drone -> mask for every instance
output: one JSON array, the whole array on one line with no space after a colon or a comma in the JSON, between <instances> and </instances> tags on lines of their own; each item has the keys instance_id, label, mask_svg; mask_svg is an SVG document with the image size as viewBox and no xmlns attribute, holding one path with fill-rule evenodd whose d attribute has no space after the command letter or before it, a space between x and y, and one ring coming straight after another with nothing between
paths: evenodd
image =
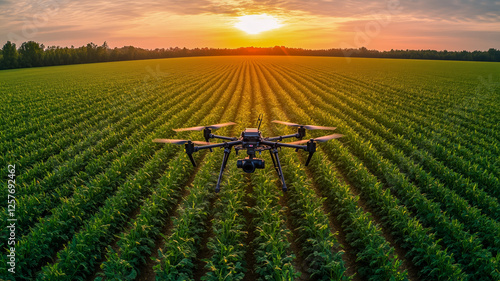
<instances>
[{"instance_id":1,"label":"drone","mask_svg":"<svg viewBox=\"0 0 500 281\"><path fill-rule=\"evenodd\" d=\"M237 160L237 168L241 168L245 173L252 173L257 169L265 169L265 163L263 159L255 157L258 152L269 150L274 167L277 172L281 182L283 191L288 191L283 174L281 164L278 155L278 148L293 148L297 151L302 149L309 153L305 166L307 167L316 149L316 144L344 136L339 134L333 134L307 140L302 140L306 135L306 130L335 130L337 127L328 127L312 125L302 125L283 121L273 120L272 122L293 127L297 127L297 133L288 135L272 137L263 137L259 129L263 119L260 113L257 123L257 128L246 128L241 134L239 138L235 137L220 136L212 134L212 130L218 129L227 126L235 125L237 123L231 122L212 125L177 129L173 130L177 132L188 131L203 131L205 142L188 140L172 139L154 139L152 142L185 145L185 150L193 166L197 166L192 155L192 154L204 149L209 149L212 153L212 148L224 148L224 154L215 192L219 192L223 173L225 168L232 148L234 149L237 156L240 150L246 150L247 158ZM296 138L300 140L287 143L280 142L287 138ZM209 139L223 139L225 141L221 143L210 143Z\"/></svg>"}]
</instances>

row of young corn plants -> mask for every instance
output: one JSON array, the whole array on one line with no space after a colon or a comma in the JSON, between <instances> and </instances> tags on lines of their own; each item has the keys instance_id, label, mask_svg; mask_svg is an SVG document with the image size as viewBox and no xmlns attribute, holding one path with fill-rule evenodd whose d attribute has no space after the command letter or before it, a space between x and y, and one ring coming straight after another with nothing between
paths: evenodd
<instances>
[{"instance_id":1,"label":"row of young corn plants","mask_svg":"<svg viewBox=\"0 0 500 281\"><path fill-rule=\"evenodd\" d=\"M381 232L369 217L357 204L356 200L349 193L348 187L345 186L339 187L340 183L335 176L331 165L327 167L327 162L324 158L322 162L322 170L315 173L318 183L322 184L322 190L327 197L327 203L331 206L332 210L336 210L338 216L342 222L342 226L347 235L347 241L353 249L359 250L356 254L357 261L361 263L359 270L361 276L370 280L407 280L407 271L400 272L399 268L402 262L394 256L394 250L382 236ZM292 162L290 166L296 166L297 162L290 158Z\"/></svg>"},{"instance_id":2,"label":"row of young corn plants","mask_svg":"<svg viewBox=\"0 0 500 281\"><path fill-rule=\"evenodd\" d=\"M181 205L177 210L177 216L173 218L173 225L172 230L169 236L165 237L166 243L163 249L159 249L159 258L154 268L157 280L193 280L196 267L195 263L200 247L202 236L206 231L206 224L210 211L210 200L215 196L213 192L221 163L221 155L216 151L208 154L205 158L205 164L196 175L192 185L189 189L189 194L182 200ZM248 75L248 65L244 63L244 71L238 74L238 80L240 80L233 92L233 96L231 100L233 105L230 109L235 120L241 120L243 111L240 109L248 107L249 97L244 95L247 84L242 79ZM222 135L229 130L226 128L216 131ZM216 245L211 246L214 250Z\"/></svg>"},{"instance_id":3,"label":"row of young corn plants","mask_svg":"<svg viewBox=\"0 0 500 281\"><path fill-rule=\"evenodd\" d=\"M295 256L292 252L289 240L292 234L286 226L286 206L280 206L279 202L281 193L276 183L277 177L274 170L264 170L252 174L252 181L253 191L252 195L255 200L255 207L250 210L254 216L252 223L255 227L255 238L253 242L255 251L254 254L256 259L255 272L260 276L260 280L267 280L286 281L296 279L300 274L294 267ZM264 158L267 163L271 162L271 158L264 154Z\"/></svg>"},{"instance_id":4,"label":"row of young corn plants","mask_svg":"<svg viewBox=\"0 0 500 281\"><path fill-rule=\"evenodd\" d=\"M351 279L346 275L346 268L342 256L343 252L337 240L330 230L328 217L323 211L322 204L325 198L318 198L313 189L312 185L296 160L296 155L293 155L293 151L282 151L280 157L283 167L283 172L290 189L289 193L290 199L289 201L294 220L298 226L297 230L299 234L298 240L305 251L305 260L308 264L308 267L311 278L317 278L320 280L347 280Z\"/></svg>"},{"instance_id":5,"label":"row of young corn plants","mask_svg":"<svg viewBox=\"0 0 500 281\"><path fill-rule=\"evenodd\" d=\"M159 250L159 257L158 264L154 267L157 280L193 280L193 276L195 268L195 260L200 247L201 237L206 232L205 225L209 212L210 202L210 198L214 196L214 190L218 174L215 172L220 168L221 158L219 153L208 153L205 158L203 167L198 171L191 187L188 188L189 194L183 200L177 211L177 217L173 218L173 226L171 234L165 238L166 244L164 248Z\"/></svg>"},{"instance_id":6,"label":"row of young corn plants","mask_svg":"<svg viewBox=\"0 0 500 281\"><path fill-rule=\"evenodd\" d=\"M92 95L106 98L98 103L92 103L92 98L85 99L85 96L79 96L78 103L80 105L83 100L88 103L82 105L85 111L82 113L74 112L67 118L73 120L77 123L65 124L66 121L60 122L53 122L50 120L42 124L44 127L33 130L37 135L33 140L29 141L17 138L15 142L16 149L27 148L29 142L32 149L23 149L30 153L10 152L2 155L0 158L5 160L10 159L16 162L20 173L25 174L33 171L24 171L34 164L44 167L47 163L55 160L50 158L48 162L45 157L56 156L56 153L65 154L68 148L71 149L71 145L87 137L90 133L103 134L99 128L94 127L89 129L92 120L101 126L104 124L112 124L116 121L113 116L117 114L132 114L134 107L137 108L137 102L160 97L160 95L151 95L146 90L155 91L159 89L148 89L136 87L136 91L132 94L130 93L131 83L126 83L127 86L119 85L110 91L100 90L101 95ZM168 88L173 88L181 91L186 85L180 85L174 81L167 81ZM59 130L53 127L61 125L64 130ZM75 92L71 97L77 96L79 92ZM91 89L90 93L95 93L96 89ZM192 80L197 78L193 78L193 75L188 75ZM41 178L45 173L37 175ZM220 65L216 70L223 69ZM4 175L4 170L1 170L1 175ZM67 108L61 106L67 112ZM154 86L158 88L157 82ZM65 89L66 92L72 89ZM165 92L165 88L160 90ZM39 102L36 106L41 106ZM40 172L38 168L34 170ZM27 182L31 180L26 180L22 182ZM176 96L174 92L172 96ZM84 130L92 130L87 132ZM64 151L60 149L64 147ZM170 93L167 88L167 93ZM99 110L102 108L106 110Z\"/></svg>"},{"instance_id":7,"label":"row of young corn plants","mask_svg":"<svg viewBox=\"0 0 500 281\"><path fill-rule=\"evenodd\" d=\"M85 151L81 151L79 155L75 158L81 164L75 164L67 163L71 168L69 170L75 173L79 172L87 163L89 158L93 155L100 155L104 152L112 149L117 150L113 146L119 143L138 128L150 123L153 118L158 115L163 114L164 110L160 109L164 106L171 107L185 100L187 98L182 95L188 95L190 91L196 89L198 85L195 85L182 89L186 91L175 91L173 95L164 96L156 103L151 103L147 105L143 105L139 112L138 117L130 112L130 114L112 126L107 128L114 131L109 137L102 140L96 145ZM54 176L65 178L57 174L50 174L48 185L55 185L60 183L50 180ZM35 189L27 188L26 193L32 194L37 191ZM62 166L56 171L67 170L69 169ZM26 182L30 181L30 178L20 178L20 181L25 180ZM174 96L171 100L170 96ZM37 183L37 186L42 183ZM38 175L32 175L36 177Z\"/></svg>"},{"instance_id":8,"label":"row of young corn plants","mask_svg":"<svg viewBox=\"0 0 500 281\"><path fill-rule=\"evenodd\" d=\"M500 242L497 238L500 233L500 228L498 222L494 219L489 218L485 215L481 214L481 210L469 205L468 202L444 186L443 184L436 180L421 168L420 165L414 163L409 159L400 151L394 148L378 135L374 135L368 130L355 122L349 122L349 119L343 119L354 129L366 138L370 139L372 144L386 157L391 161L398 164L400 169L409 177L409 179L418 183L422 193L426 193L428 198L441 202L441 209L447 212L462 222L467 230L478 235L489 250L493 253L497 252L500 248L498 248ZM498 208L490 204L487 209L491 213L498 212ZM401 143L400 148L405 146Z\"/></svg>"},{"instance_id":9,"label":"row of young corn plants","mask_svg":"<svg viewBox=\"0 0 500 281\"><path fill-rule=\"evenodd\" d=\"M284 176L288 181L289 190L287 193L293 219L297 228L298 235L297 239L301 244L304 251L304 257L308 264L308 268L311 278L317 278L320 280L347 280L350 278L345 275L346 269L342 257L343 250L339 250L340 245L335 237L330 230L328 216L323 212L322 203L323 199L317 197L309 181L306 180L306 176L296 163L292 160L288 151L283 150L280 154L280 158L282 162ZM270 108L278 109L279 105L274 94L270 90L266 75L263 79L263 71L257 71L260 88L262 93L267 93L265 106L267 115L272 118L277 117L283 117L283 114L277 111L271 113ZM283 130L272 130L276 133L283 133Z\"/></svg>"},{"instance_id":10,"label":"row of young corn plants","mask_svg":"<svg viewBox=\"0 0 500 281\"><path fill-rule=\"evenodd\" d=\"M252 174L251 178L253 190L251 195L255 201L255 206L249 210L253 215L252 223L255 227L254 233L255 237L252 243L255 249L254 254L256 262L255 267L255 272L260 276L260 280L293 280L302 274L297 271L293 265L296 256L292 253L290 239L292 239L292 232L287 228L286 217L287 206L281 206L279 202L282 191L276 187L276 176L273 170L269 171L264 170ZM266 92L259 81L259 77L254 62L250 70L250 78L253 92L257 94L251 98L254 103L253 107L256 108L266 109L266 100L264 96L268 96L269 91ZM269 135L265 121L261 130L264 135ZM270 157L265 153L263 157L267 163L271 163ZM265 120L269 118L266 112Z\"/></svg>"},{"instance_id":11,"label":"row of young corn plants","mask_svg":"<svg viewBox=\"0 0 500 281\"><path fill-rule=\"evenodd\" d=\"M221 191L217 194L217 198L211 211L213 215L212 223L212 230L213 236L208 239L207 247L211 254L210 258L205 260L207 273L202 278L202 280L242 280L245 275L246 268L245 255L251 254L246 252L247 247L244 243L248 234L245 230L246 223L244 215L244 211L247 207L244 201L246 183L245 178L241 170L236 167L236 160L232 156L227 165L227 170L224 174L224 180L221 186Z\"/></svg>"},{"instance_id":12,"label":"row of young corn plants","mask_svg":"<svg viewBox=\"0 0 500 281\"><path fill-rule=\"evenodd\" d=\"M416 156L421 154L418 149L407 140L405 140L400 136L394 136L386 129L371 120L364 117L360 114L339 103L334 106L331 106L321 103L319 99L313 99L312 103L330 113L334 113L342 119L346 121L350 126L356 129L365 136L370 133L370 130L386 138L394 139L396 144L407 153L418 159L422 159L421 157L417 158ZM481 209L494 218L498 218L498 210L500 210L499 206L495 199L490 197L473 186L462 191L460 194L472 201L473 205L478 205ZM379 148L388 144L382 139L375 135L370 135L368 136L374 144L379 144ZM384 155L397 163L401 163L402 156L386 156L391 154L384 154ZM360 125L349 117L353 117L363 123L364 127ZM424 183L420 185L424 188L428 185ZM309 92L310 96L314 96L313 92ZM414 173L410 173L414 181ZM419 174L421 175L426 172L420 171ZM343 112L349 112L349 115L348 115ZM437 171L438 174L444 171ZM430 176L428 175L423 178L427 178ZM418 170L420 166L416 165ZM386 151L386 149L382 149L382 151ZM436 163L435 159L432 163ZM365 129L365 127L370 129Z\"/></svg>"},{"instance_id":13,"label":"row of young corn plants","mask_svg":"<svg viewBox=\"0 0 500 281\"><path fill-rule=\"evenodd\" d=\"M392 111L399 112L398 119L402 115L407 116L411 119L428 122L425 125L419 125L422 129L420 133L424 135L428 135L428 138L442 141L453 153L456 149L456 142L457 138L461 138L468 135L461 131L453 130L444 126L439 133L443 132L448 134L448 138L444 139L435 135L428 134L434 131L435 127L444 124L441 119L436 117L436 110L433 110L434 114L423 119L422 118L420 109L427 104L411 105L405 110L400 107L406 106L407 102L411 103L414 99L418 99L418 93L413 93L412 100L401 101L403 97L400 92L394 92L397 96L396 104L392 107ZM324 90L329 91L336 89L336 95L342 95L342 86L339 87L338 81L329 76L323 75L324 78L319 78L319 73L318 76L312 76L308 81L316 84L316 86ZM379 91L370 99L370 95L374 91L368 87L368 89L364 88L360 89L363 93L363 101L371 100L371 107L380 107L385 110L387 107L391 108L391 103L387 104L385 95L381 99ZM478 149L474 155L461 155L467 159L474 159L479 158L479 155L484 152L484 145L475 145L468 148L472 151ZM405 130L409 124L413 124L413 121L408 120L401 126L399 121L386 114L383 118L388 118L394 123L390 127L396 126L400 129ZM356 83L364 83L359 80L354 80L355 83L347 84L344 91L352 93L358 91ZM464 138L464 142L461 146L470 146L470 138ZM488 154L482 157L485 158L477 160L483 162L491 155ZM471 133L475 133L476 127ZM490 158L492 160L494 164L494 158ZM380 104L381 100L385 103ZM460 150L462 152L469 150ZM362 107L366 110L366 106ZM489 165L482 165L486 167Z\"/></svg>"},{"instance_id":14,"label":"row of young corn plants","mask_svg":"<svg viewBox=\"0 0 500 281\"><path fill-rule=\"evenodd\" d=\"M441 110L433 108L431 116L422 116L422 111L426 104L417 104L411 105L412 100L401 102L402 94L397 92L398 99L395 106L386 101L386 94L382 99L379 97L369 98L370 89L365 89L363 96L363 101L370 100L372 107L385 108L391 108L393 112L398 112L398 119L405 115L406 119L403 125L391 115L381 116L376 117L391 121L390 127L402 134L407 131L411 132L415 131L421 139L414 140L415 143L425 145L424 149L428 150L444 161L454 160L447 163L453 167L463 169L465 174L470 173L474 174L479 178L488 176L487 171L494 172L497 177L499 176L498 169L494 164L497 160L488 153L485 153L485 144L493 146L494 155L499 153L498 147L495 142L491 142L491 135L484 136L481 143L472 145L470 135L474 134L474 142L478 136L477 131L481 129L475 126L472 131L456 130L449 126L449 122L444 121L437 113ZM462 162L468 162L477 163L488 169L484 171L479 171L469 168L470 165L464 166ZM330 78L329 80L323 80L323 83L332 82ZM441 151L445 146L447 150L445 153ZM461 140L462 145L456 143ZM351 93L354 89L348 89ZM467 159L467 161L462 160L462 158ZM380 104L381 100L385 103ZM352 88L357 85L351 85ZM330 85L326 87L331 89ZM478 116L474 115L474 119ZM366 108L366 105L361 107Z\"/></svg>"},{"instance_id":15,"label":"row of young corn plants","mask_svg":"<svg viewBox=\"0 0 500 281\"><path fill-rule=\"evenodd\" d=\"M118 230L122 230L124 225L129 219L128 215L134 210L139 207L140 199L150 192L155 186L159 189L165 187L160 187L155 183L167 166L178 164L164 161L171 158L167 151L177 151L178 158L184 153L172 145L168 147L156 153L152 160L147 163L138 173L132 181L127 182L120 187L116 195L107 199L104 205L95 216L86 222L82 230L78 232L70 243L65 249L58 253L58 261L54 264L42 268L41 278L50 280L54 278L60 278L68 280L72 280L92 274L94 267L101 258L108 244ZM211 113L203 119L203 122L212 123L216 122L217 116L222 116L221 112L227 107L227 103L214 107ZM191 117L194 120L198 120L206 113L201 111ZM227 94L219 99L221 101L229 100L229 95ZM175 198L172 189L169 195ZM79 253L78 257L75 257L73 253ZM157 195L153 192L152 196Z\"/></svg>"},{"instance_id":16,"label":"row of young corn plants","mask_svg":"<svg viewBox=\"0 0 500 281\"><path fill-rule=\"evenodd\" d=\"M106 152L100 156L93 159L87 163L83 163L86 170L82 173L77 174L74 179L67 184L59 186L53 186L49 185L50 188L57 187L49 193L49 189L38 194L31 194L18 199L20 206L24 206L18 211L18 225L17 231L23 235L29 230L28 225L32 224L48 213L47 211L57 206L61 203L61 198L65 198L69 196L82 185L88 184L94 176L107 171L109 166L114 161L130 150L145 137L146 133L162 125L164 121L169 119L172 114L186 107L193 102L197 95L189 95L186 93L187 99L184 95L179 95L180 100L175 106L166 111L162 111L161 107L156 110L145 112L143 117L135 119L131 128L141 128L141 130L136 130L127 137L130 132L126 130L121 133L117 132L113 134L103 142L104 148L99 150L99 147L90 150L86 153L90 158L98 152L115 146L112 153ZM196 93L207 87L198 88L194 87L190 89ZM75 161L81 159L77 157Z\"/></svg>"},{"instance_id":17,"label":"row of young corn plants","mask_svg":"<svg viewBox=\"0 0 500 281\"><path fill-rule=\"evenodd\" d=\"M136 173L118 188L116 194L107 198L96 214L84 222L80 230L75 234L71 240L61 251L57 252L57 259L55 263L42 267L41 272L38 274L37 279L44 280L85 280L86 277L93 273L95 266L99 261L105 248L113 238L115 232L122 228L129 219L129 215L139 206L140 201L156 182L162 171L167 167L170 162L165 159L169 159L175 155L175 149L172 147L168 147L159 151Z\"/></svg>"},{"instance_id":18,"label":"row of young corn plants","mask_svg":"<svg viewBox=\"0 0 500 281\"><path fill-rule=\"evenodd\" d=\"M87 118L91 116L89 110L88 106L83 105L71 98L65 99L53 98L54 93L50 92L46 92L44 97L39 94L35 94L40 99L31 103L23 100L23 104L16 104L15 110L10 110L6 109L10 114L5 118L6 126L2 127L2 142L0 146L3 149L13 148L19 138L24 138L24 141L31 141L43 136L39 133L45 131L45 129L50 129L46 132L58 132L79 123L78 117L82 116ZM85 92L85 95L78 96L92 104L105 104L108 95L95 95L91 92ZM56 106L48 110L40 110L47 109L50 102ZM39 104L43 100L43 104ZM26 119L28 115L30 119Z\"/></svg>"},{"instance_id":19,"label":"row of young corn plants","mask_svg":"<svg viewBox=\"0 0 500 281\"><path fill-rule=\"evenodd\" d=\"M376 150L369 145L363 143L356 133L346 128L345 130L347 134L345 137L355 155L364 160L368 167L374 171L380 177L385 179L388 184L402 200L404 204L413 208L421 221L430 226L435 230L439 237L443 237L443 242L457 257L457 261L461 263L466 271L474 277L485 278L490 278L495 275L494 270L497 266L497 262L487 250L481 249L482 245L475 235L471 235L465 231L463 225L455 221L451 221L441 213L439 205L427 199L419 192L418 188L413 185L401 174L396 166L380 156ZM303 106L307 106L307 100L301 99ZM467 240L467 244L462 242ZM319 115L318 113L313 116Z\"/></svg>"},{"instance_id":20,"label":"row of young corn plants","mask_svg":"<svg viewBox=\"0 0 500 281\"><path fill-rule=\"evenodd\" d=\"M247 245L243 244L249 234L245 230L247 222L244 216L244 212L247 207L244 202L245 194L246 180L241 170L237 168L235 159L231 156L228 161L221 186L221 191L219 192L211 210L211 237L208 237L207 248L210 252L210 257L203 260L205 263L206 274L200 279L205 280L242 280L245 275L247 265L244 257L252 253L247 253ZM232 105L232 109L236 109L236 113L233 120L240 124L233 127L231 131L236 132L240 131L255 114L247 114L239 108L253 107L253 98L250 80L249 64L246 62L244 74L241 75L244 83L241 96L235 96L239 101L233 101L237 106ZM198 272L202 269L198 267Z\"/></svg>"},{"instance_id":21,"label":"row of young corn plants","mask_svg":"<svg viewBox=\"0 0 500 281\"><path fill-rule=\"evenodd\" d=\"M356 250L356 261L360 264L358 271L361 277L368 280L408 280L408 272L400 270L402 263L395 254L395 250L385 239L380 228L372 219L358 204L358 198L351 193L348 185L341 183L338 179L339 175L337 175L333 165L321 152L311 160L311 170L322 192L326 196L328 204L341 223L346 235L346 240L352 248Z\"/></svg>"},{"instance_id":22,"label":"row of young corn plants","mask_svg":"<svg viewBox=\"0 0 500 281\"><path fill-rule=\"evenodd\" d=\"M113 250L108 244L105 261L100 266L103 272L96 280L134 280L140 273L138 267L146 262L155 246L155 238L160 235L161 231L162 225L166 223L183 188L190 176L195 170L186 154L182 153L169 163L168 168L151 193L150 199L148 197L141 206L139 215L132 221L128 225L132 227L128 232L120 234L119 240L117 243L118 251ZM203 159L202 154L192 155L197 162Z\"/></svg>"},{"instance_id":23,"label":"row of young corn plants","mask_svg":"<svg viewBox=\"0 0 500 281\"><path fill-rule=\"evenodd\" d=\"M65 181L69 180L83 168L93 156L102 154L100 150L104 151L113 148L105 145L109 143L103 140L109 139L108 135L112 133L112 138L122 139L136 129L132 125L139 125L135 123L129 124L142 112L135 113L131 111L129 116L124 113L116 118L111 118L113 123L101 122L105 126L104 131L101 126L91 127L88 132L83 130L82 137L78 137L81 141L75 141L73 145L68 144L66 145L56 144L57 147L67 147L65 150L53 155L46 161L39 161L30 169L26 170L16 178L20 184L18 190L18 196L29 194L33 195L42 191L49 190L56 187ZM154 105L153 100L145 100L144 103L139 103L137 108L152 109L148 104ZM108 109L110 116L114 112L125 112L125 107L116 109L114 108ZM21 161L30 157L23 157L16 165ZM154 99L159 99L157 95ZM113 132L117 129L118 133ZM88 135L88 138L83 136ZM113 126L109 125L114 123Z\"/></svg>"},{"instance_id":24,"label":"row of young corn plants","mask_svg":"<svg viewBox=\"0 0 500 281\"><path fill-rule=\"evenodd\" d=\"M132 278L138 274L138 267L146 262L145 255L149 255L153 249L154 245L154 240L159 234L162 226L168 218L163 214L170 213L173 208L182 187L191 174L194 170L189 160L184 153L178 158L172 164L167 172L160 180L151 197L147 199L141 207L138 217L131 223L132 227L129 232L120 236L120 240L117 242L118 250L116 251L108 248L108 252L106 256L106 260L101 266L103 273L107 280L126 280ZM234 75L238 76L238 71L234 71L233 76L225 81L232 81L231 86L226 92L232 94L236 87ZM214 118L203 121L207 124L216 122ZM194 155L195 161L199 160L201 152ZM231 96L226 96L221 99L231 101ZM199 133L192 133L192 137L199 136ZM228 104L224 104L223 108L228 108Z\"/></svg>"},{"instance_id":25,"label":"row of young corn plants","mask_svg":"<svg viewBox=\"0 0 500 281\"><path fill-rule=\"evenodd\" d=\"M374 81L370 81L364 77L361 79L355 79L344 74L335 73L336 79L332 80L331 71L320 71L314 70L313 77L327 77L327 80L331 83L337 82L335 88L355 88L356 90L347 90L350 92L361 92L376 103L382 101L389 106L395 105L397 109L412 112L418 107L419 112L412 117L425 118L424 121L433 120L442 120L444 114L457 120L461 132L477 133L484 138L489 139L494 136L493 125L490 121L491 119L485 114L474 115L474 119L469 116L460 116L447 109L456 107L456 89L450 89L453 99L446 99L447 95L436 95L434 91L425 90L425 84L419 83L417 90L397 88L396 86L402 83L399 81L394 81L394 83L384 84ZM460 91L467 93L477 91L477 81L474 81L473 85L469 87L461 87ZM440 92L448 90L445 88L440 88ZM383 99L379 98L383 93ZM456 131L449 132L456 134ZM444 127L444 129L452 129L450 128ZM466 112L461 110L460 112Z\"/></svg>"},{"instance_id":26,"label":"row of young corn plants","mask_svg":"<svg viewBox=\"0 0 500 281\"><path fill-rule=\"evenodd\" d=\"M473 204L478 206L484 210L491 210L493 206L497 206L498 202L476 186L468 182L459 175L451 170L443 166L442 163L438 162L431 158L418 158L424 164L430 162L435 165L428 164L426 167L430 166L435 168L433 171L435 175L441 175L447 179L446 183L451 184L459 194L472 201ZM367 127L378 132L387 138L390 138L402 141L402 137L396 137L378 124L366 118L354 110L344 104L330 98L320 96L319 99L311 99L312 104L320 108L324 108L328 112L339 112L342 119L352 123L355 121L350 117L357 117L354 119L363 121L370 124ZM322 91L303 90L312 96L317 96ZM419 153L410 149L405 150L413 156L420 155ZM332 101L334 105L329 105L321 101L321 98ZM342 112L349 112L349 117L344 113ZM404 144L400 142L397 144L401 145ZM303 81L307 85L308 81ZM300 79L300 77L296 77L296 79ZM408 147L407 145L402 147ZM296 84L294 85L301 86Z\"/></svg>"},{"instance_id":27,"label":"row of young corn plants","mask_svg":"<svg viewBox=\"0 0 500 281\"><path fill-rule=\"evenodd\" d=\"M398 241L402 247L408 249L408 254L407 258L411 258L415 265L419 267L421 276L437 280L463 280L467 279L467 275L465 275L459 265L455 264L453 257L446 252L436 241L435 235L421 225L419 221L411 217L409 210L406 207L399 205L399 200L393 197L388 189L384 189L375 176L373 176L359 160L351 155L346 148L341 145L340 142L333 141L322 145L327 146L328 150L341 168L345 171L349 171L347 175L350 181L361 191L363 196L369 205L382 219L384 224L389 230L395 234ZM280 93L285 100L284 104L288 105L283 109L290 111L295 103L292 98L284 94L284 90L275 80L271 87L276 93ZM309 121L300 119L296 113L296 122ZM296 107L293 112L299 111L301 107Z\"/></svg>"},{"instance_id":28,"label":"row of young corn plants","mask_svg":"<svg viewBox=\"0 0 500 281\"><path fill-rule=\"evenodd\" d=\"M79 152L89 148L94 143L108 134L113 130L120 128L120 124L125 123L124 117L129 119L134 117L135 112L146 111L145 106L152 107L154 103L169 101L164 95L157 94L137 97L123 96L120 97L115 93L113 104L109 106L96 104L90 105L87 111L93 116L89 120L86 116L76 115L75 118L80 122L74 126L57 134L49 128L45 129L43 135L50 143L47 145L41 145L46 153L51 155L50 159L40 158L41 155L38 143L34 143L35 149L29 149L34 151L29 157L27 153L15 153L24 156L16 162L23 169L22 173L23 178L19 177L20 182L29 182L33 178L40 178L47 174L59 163L77 155ZM173 97L183 92L184 89L177 87L176 92L171 89L177 85L169 85L170 87L162 90L167 95ZM98 115L92 109L104 108ZM89 124L93 119L96 127ZM33 169L27 169L32 166L29 164L34 164ZM27 143L20 140L17 142ZM69 139L64 142L60 142L66 139ZM52 136L47 139L47 135Z\"/></svg>"},{"instance_id":29,"label":"row of young corn plants","mask_svg":"<svg viewBox=\"0 0 500 281\"><path fill-rule=\"evenodd\" d=\"M68 240L81 224L100 207L107 197L115 192L117 187L125 181L126 175L130 173L156 150L157 146L151 142L155 136L168 136L171 129L192 120L193 122L200 119L193 119L193 113L198 111L197 116L203 114L194 107L188 107L173 116L168 116L163 118L170 118L169 123L153 129L148 135L144 136L144 140L136 144L132 150L112 163L110 169L105 173L97 177L88 185L76 190L72 198L64 200L62 204L53 211L51 216L40 221L32 230L30 234L24 237L18 243L16 251L20 258L19 268L21 268L20 276L32 276L44 260L49 260L59 244ZM216 95L210 97L206 95L200 95L194 102L205 103L209 106L213 106L220 96ZM128 178L133 181L133 174ZM207 90L213 90L215 86Z\"/></svg>"},{"instance_id":30,"label":"row of young corn plants","mask_svg":"<svg viewBox=\"0 0 500 281\"><path fill-rule=\"evenodd\" d=\"M351 106L359 111L369 115L390 127L393 132L406 136L411 136L411 141L415 143L425 150L430 152L441 160L447 163L447 165L474 180L486 187L491 187L490 190L497 190L500 185L498 178L493 174L481 168L477 165L469 165L473 161L475 157L468 157L467 161L460 157L454 155L455 147L451 147L451 141L446 141L450 146L446 148L435 141L428 139L430 137L429 132L433 130L433 126L427 126L419 125L411 121L405 122L404 126L398 125L398 121L395 121L394 117L380 116L374 113L367 104L363 104L361 100L356 100L351 97L347 97L339 91L336 91L335 97L345 97L341 100L345 102L344 106ZM314 85L318 92L322 92L322 97L326 100L331 100L332 96L330 93L332 89L325 85L326 81L317 81L318 78L307 79L308 88L312 90L311 85ZM287 68L287 74L295 73L294 77L301 77L298 79L303 79L301 73ZM407 113L399 108L394 108L394 111L401 112L398 117ZM486 163L486 167L495 168L491 163ZM363 96L363 101L367 100L367 96ZM371 102L372 109L375 102ZM384 103L382 106L390 106ZM433 125L439 125L439 122ZM455 145L455 137L453 143ZM415 107L410 110L415 110ZM417 127L418 130L413 129Z\"/></svg>"}]
</instances>

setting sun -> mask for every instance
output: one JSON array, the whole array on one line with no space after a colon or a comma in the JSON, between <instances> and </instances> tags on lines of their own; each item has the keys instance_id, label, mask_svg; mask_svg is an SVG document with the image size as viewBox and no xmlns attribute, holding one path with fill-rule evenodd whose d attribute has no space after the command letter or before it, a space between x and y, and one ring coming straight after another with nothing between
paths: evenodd
<instances>
[{"instance_id":1,"label":"setting sun","mask_svg":"<svg viewBox=\"0 0 500 281\"><path fill-rule=\"evenodd\" d=\"M265 14L261 14L259 15L250 15L242 16L238 18L239 20L234 26L239 29L249 34L258 34L262 32L278 28L282 26L279 20L272 16Z\"/></svg>"}]
</instances>

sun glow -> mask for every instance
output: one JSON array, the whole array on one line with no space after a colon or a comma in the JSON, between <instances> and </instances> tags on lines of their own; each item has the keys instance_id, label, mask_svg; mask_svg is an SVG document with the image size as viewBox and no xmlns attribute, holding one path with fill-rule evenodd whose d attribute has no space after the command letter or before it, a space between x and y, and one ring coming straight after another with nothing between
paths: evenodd
<instances>
[{"instance_id":1,"label":"sun glow","mask_svg":"<svg viewBox=\"0 0 500 281\"><path fill-rule=\"evenodd\" d=\"M262 32L278 28L282 26L279 20L272 16L265 14L261 14L259 15L248 15L239 17L238 20L239 20L234 26L239 29L249 34L258 34Z\"/></svg>"}]
</instances>

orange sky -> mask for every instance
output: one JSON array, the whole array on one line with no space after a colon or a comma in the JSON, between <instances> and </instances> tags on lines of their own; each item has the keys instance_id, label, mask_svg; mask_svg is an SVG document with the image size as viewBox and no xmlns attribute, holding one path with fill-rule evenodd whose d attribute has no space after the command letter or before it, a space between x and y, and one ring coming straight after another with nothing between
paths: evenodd
<instances>
[{"instance_id":1,"label":"orange sky","mask_svg":"<svg viewBox=\"0 0 500 281\"><path fill-rule=\"evenodd\" d=\"M267 47L278 45L316 49L346 47L386 50L390 49L485 50L489 48L500 48L500 2L491 0L472 1L468 0L394 0L375 1L347 0L342 1L328 0L229 0L221 1L203 0L199 1L177 0L112 1L108 0L34 0L0 0L0 45L10 40L18 44L31 40L43 43L47 46L79 46L92 42L101 45L105 40L111 48L131 45L144 48L195 47L235 48L245 46ZM248 34L234 27L239 16L264 13L275 16L281 23L283 27L253 35Z\"/></svg>"}]
</instances>

